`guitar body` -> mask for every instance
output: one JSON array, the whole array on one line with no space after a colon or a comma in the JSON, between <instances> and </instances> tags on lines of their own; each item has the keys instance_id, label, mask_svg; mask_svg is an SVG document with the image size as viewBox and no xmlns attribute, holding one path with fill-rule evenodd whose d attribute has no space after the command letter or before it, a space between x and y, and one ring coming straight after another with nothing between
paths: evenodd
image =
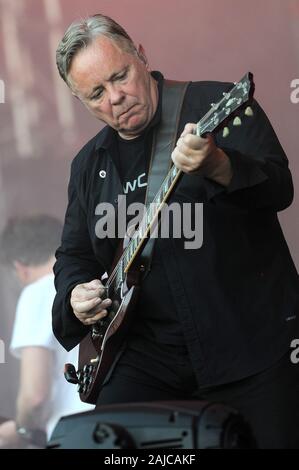
<instances>
[{"instance_id":1,"label":"guitar body","mask_svg":"<svg viewBox=\"0 0 299 470\"><path fill-rule=\"evenodd\" d=\"M80 343L79 355L78 384L78 390L80 394L80 399L84 402L95 404L98 398L100 388L117 358L122 346L133 315L134 308L136 303L138 291L138 286L133 286L126 289L125 282L112 299L112 305L107 316L98 329L91 330L85 338Z\"/></svg>"}]
</instances>

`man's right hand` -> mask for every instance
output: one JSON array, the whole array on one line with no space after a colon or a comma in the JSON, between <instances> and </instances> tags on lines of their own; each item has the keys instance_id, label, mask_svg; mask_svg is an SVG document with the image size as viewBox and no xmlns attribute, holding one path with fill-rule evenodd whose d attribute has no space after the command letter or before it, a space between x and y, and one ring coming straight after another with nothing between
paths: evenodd
<instances>
[{"instance_id":1,"label":"man's right hand","mask_svg":"<svg viewBox=\"0 0 299 470\"><path fill-rule=\"evenodd\" d=\"M101 296L103 296L104 291L104 287L100 280L96 279L88 283L79 284L72 290L70 302L76 317L85 325L91 325L107 315L107 309L112 303L111 299L102 300Z\"/></svg>"}]
</instances>

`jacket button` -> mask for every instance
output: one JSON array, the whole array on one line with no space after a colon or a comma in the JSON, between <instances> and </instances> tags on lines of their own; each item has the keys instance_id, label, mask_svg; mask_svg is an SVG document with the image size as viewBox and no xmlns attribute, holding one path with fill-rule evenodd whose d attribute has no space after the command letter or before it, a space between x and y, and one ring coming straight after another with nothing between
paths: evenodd
<instances>
[{"instance_id":1,"label":"jacket button","mask_svg":"<svg viewBox=\"0 0 299 470\"><path fill-rule=\"evenodd\" d=\"M103 178L103 180L106 176L106 171L105 170L101 170L99 173L100 178Z\"/></svg>"}]
</instances>

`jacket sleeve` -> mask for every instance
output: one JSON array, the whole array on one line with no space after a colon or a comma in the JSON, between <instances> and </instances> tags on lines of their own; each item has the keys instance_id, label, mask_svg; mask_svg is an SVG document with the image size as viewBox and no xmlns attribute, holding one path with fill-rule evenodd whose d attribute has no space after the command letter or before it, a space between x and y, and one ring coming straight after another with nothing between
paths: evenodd
<instances>
[{"instance_id":1,"label":"jacket sleeve","mask_svg":"<svg viewBox=\"0 0 299 470\"><path fill-rule=\"evenodd\" d=\"M56 262L54 266L55 281L55 285L57 293L53 305L52 318L53 332L60 343L68 350L72 349L89 332L89 327L84 326L74 315L70 302L70 295L73 288L78 284L88 282L94 279L100 279L104 270L99 264L95 257L92 247L88 229L86 213L82 203L82 198L79 198L76 182L80 176L74 169L74 163L73 161L71 176L68 191L68 205L66 213L61 245L56 252Z\"/></svg>"},{"instance_id":2,"label":"jacket sleeve","mask_svg":"<svg viewBox=\"0 0 299 470\"><path fill-rule=\"evenodd\" d=\"M231 134L227 140L217 134L216 140L219 147L223 149L228 156L232 165L233 175L231 182L224 192L230 202L239 206L250 210L263 209L272 210L276 212L284 209L290 205L293 199L293 186L287 158L271 125L266 115L257 102L253 101L252 107L254 112L253 117L242 116L242 126L238 127L230 126Z\"/></svg>"}]
</instances>

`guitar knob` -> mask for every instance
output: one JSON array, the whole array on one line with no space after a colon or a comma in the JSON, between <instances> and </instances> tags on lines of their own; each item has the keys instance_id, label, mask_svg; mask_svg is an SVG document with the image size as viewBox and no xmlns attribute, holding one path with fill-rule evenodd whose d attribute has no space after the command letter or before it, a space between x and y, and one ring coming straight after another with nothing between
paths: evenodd
<instances>
[{"instance_id":1,"label":"guitar knob","mask_svg":"<svg viewBox=\"0 0 299 470\"><path fill-rule=\"evenodd\" d=\"M223 132L223 138L226 138L230 133L230 131L228 127L224 127Z\"/></svg>"},{"instance_id":2,"label":"guitar knob","mask_svg":"<svg viewBox=\"0 0 299 470\"><path fill-rule=\"evenodd\" d=\"M249 117L252 117L254 114L252 109L249 105L245 110L245 115Z\"/></svg>"},{"instance_id":3,"label":"guitar knob","mask_svg":"<svg viewBox=\"0 0 299 470\"><path fill-rule=\"evenodd\" d=\"M86 386L84 385L88 386L92 381L92 380L91 376L86 376L83 381L83 385Z\"/></svg>"},{"instance_id":4,"label":"guitar knob","mask_svg":"<svg viewBox=\"0 0 299 470\"><path fill-rule=\"evenodd\" d=\"M242 122L240 118L240 117L237 116L237 118L236 116L233 122L233 125L236 126L241 126Z\"/></svg>"},{"instance_id":5,"label":"guitar knob","mask_svg":"<svg viewBox=\"0 0 299 470\"><path fill-rule=\"evenodd\" d=\"M88 364L86 364L85 366L84 364L83 371L84 376L89 375L92 370L93 370L93 366Z\"/></svg>"},{"instance_id":6,"label":"guitar knob","mask_svg":"<svg viewBox=\"0 0 299 470\"><path fill-rule=\"evenodd\" d=\"M80 382L82 381L84 374L82 370L79 370L77 374L78 380Z\"/></svg>"}]
</instances>

